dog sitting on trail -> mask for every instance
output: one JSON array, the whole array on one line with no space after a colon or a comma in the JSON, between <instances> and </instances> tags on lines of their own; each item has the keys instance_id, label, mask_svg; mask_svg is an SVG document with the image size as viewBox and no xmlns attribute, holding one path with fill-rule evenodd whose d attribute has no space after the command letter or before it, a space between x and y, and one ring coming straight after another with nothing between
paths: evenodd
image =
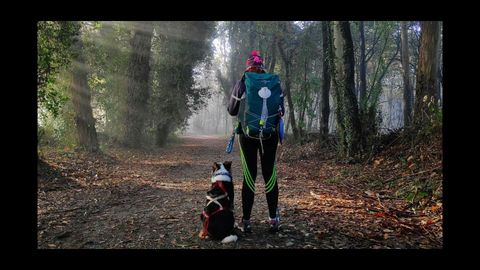
<instances>
[{"instance_id":1,"label":"dog sitting on trail","mask_svg":"<svg viewBox=\"0 0 480 270\"><path fill-rule=\"evenodd\" d=\"M210 189L207 193L206 199L207 197L206 205L200 217L203 224L203 228L199 235L203 239L208 236L216 240L222 240L223 243L233 242L237 240L237 236L234 233L234 222L235 222L233 210L234 194L233 178L231 172L231 161L222 162L215 162L212 168L213 172L212 171L211 185Z\"/></svg>"}]
</instances>

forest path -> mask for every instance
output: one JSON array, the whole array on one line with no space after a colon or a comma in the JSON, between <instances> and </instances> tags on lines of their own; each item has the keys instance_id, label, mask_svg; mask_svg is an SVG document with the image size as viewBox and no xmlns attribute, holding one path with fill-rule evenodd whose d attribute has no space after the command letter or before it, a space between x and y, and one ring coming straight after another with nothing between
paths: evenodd
<instances>
[{"instance_id":1,"label":"forest path","mask_svg":"<svg viewBox=\"0 0 480 270\"><path fill-rule=\"evenodd\" d=\"M92 154L69 152L45 152L38 164L38 248L145 248L149 249L174 248L340 248L442 248L442 236L427 228L421 215L405 215L407 202L390 197L372 194L363 189L332 181L341 169L331 160L309 160L285 161L279 158L277 165L279 189L279 204L282 227L281 232L275 235L267 233L267 209L263 178L257 177L255 200L251 219L253 232L247 235L242 234L236 243L223 244L210 240L202 240L197 236L202 226L199 217L205 202L205 195L210 185L211 165L216 161L232 160L235 191L236 220L241 219L241 169L237 141L232 155L225 154L226 137L204 136L185 136L177 143L153 152L133 151L118 149L104 150L105 154ZM427 225L441 226L441 220L436 220ZM280 145L279 155L284 151Z\"/></svg>"}]
</instances>

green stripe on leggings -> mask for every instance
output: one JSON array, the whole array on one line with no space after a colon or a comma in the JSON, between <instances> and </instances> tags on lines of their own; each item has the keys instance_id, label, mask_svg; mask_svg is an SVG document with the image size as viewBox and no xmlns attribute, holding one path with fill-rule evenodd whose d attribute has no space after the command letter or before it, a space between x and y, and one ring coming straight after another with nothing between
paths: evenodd
<instances>
[{"instance_id":1,"label":"green stripe on leggings","mask_svg":"<svg viewBox=\"0 0 480 270\"><path fill-rule=\"evenodd\" d=\"M255 185L252 178L250 173L248 169L247 163L244 156L242 148L240 142L240 140L238 140L242 164L243 169L243 173L245 177L245 182L252 192L255 192Z\"/></svg>"},{"instance_id":2,"label":"green stripe on leggings","mask_svg":"<svg viewBox=\"0 0 480 270\"><path fill-rule=\"evenodd\" d=\"M265 186L265 192L267 193L271 191L275 185L277 179L276 174L276 166L274 165L273 171L271 176L266 185Z\"/></svg>"}]
</instances>

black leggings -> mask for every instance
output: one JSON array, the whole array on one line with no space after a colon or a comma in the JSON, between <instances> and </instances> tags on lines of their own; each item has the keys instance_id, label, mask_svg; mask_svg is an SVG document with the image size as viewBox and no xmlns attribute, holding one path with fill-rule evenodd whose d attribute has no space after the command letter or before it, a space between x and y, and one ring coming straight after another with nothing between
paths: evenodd
<instances>
[{"instance_id":1,"label":"black leggings","mask_svg":"<svg viewBox=\"0 0 480 270\"><path fill-rule=\"evenodd\" d=\"M257 172L257 153L261 152L260 140L249 138L243 134L239 134L240 151L243 173L242 201L243 219L248 220L250 219L252 209L254 201L255 183ZM275 218L276 216L278 201L278 188L275 164L276 151L278 142L278 135L274 132L271 137L262 141L264 154L260 154L262 172L265 183L265 189L270 218Z\"/></svg>"}]
</instances>

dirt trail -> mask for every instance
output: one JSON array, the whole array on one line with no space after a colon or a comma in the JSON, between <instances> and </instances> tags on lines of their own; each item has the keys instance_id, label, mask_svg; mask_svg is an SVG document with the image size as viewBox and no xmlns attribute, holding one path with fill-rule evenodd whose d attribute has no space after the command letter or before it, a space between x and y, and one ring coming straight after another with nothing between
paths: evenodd
<instances>
[{"instance_id":1,"label":"dirt trail","mask_svg":"<svg viewBox=\"0 0 480 270\"><path fill-rule=\"evenodd\" d=\"M318 168L328 169L325 164L311 161L285 162L279 160L277 165L280 193L279 202L282 230L278 235L268 235L266 219L268 213L262 178L257 176L257 185L252 217L253 233L240 238L236 243L223 244L209 240L202 240L197 236L201 226L199 218L205 199L205 194L208 189L212 162L217 161L232 160L235 189L236 220L241 219L241 168L237 143L231 155L225 154L226 137L197 136L193 137L182 137L179 143L154 152L129 151L117 149L107 150L101 155L93 155L70 153L45 153L38 166L38 248L260 248L441 248L442 235L436 235L418 226L395 217L386 215L382 209L401 209L405 202L393 199L380 200L365 195L363 191L351 187L328 184L314 176ZM294 174L290 171L293 165L296 169ZM305 174L301 178L299 172Z\"/></svg>"}]
</instances>

